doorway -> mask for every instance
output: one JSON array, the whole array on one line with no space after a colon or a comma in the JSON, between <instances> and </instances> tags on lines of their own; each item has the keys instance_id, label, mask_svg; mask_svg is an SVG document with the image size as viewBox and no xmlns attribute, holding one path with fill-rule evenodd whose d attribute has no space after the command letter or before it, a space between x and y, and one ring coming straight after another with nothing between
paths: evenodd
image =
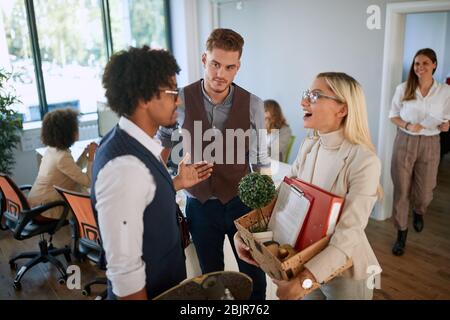
<instances>
[{"instance_id":1,"label":"doorway","mask_svg":"<svg viewBox=\"0 0 450 320\"><path fill-rule=\"evenodd\" d=\"M372 217L377 220L383 220L388 219L391 215L393 199L393 186L390 173L390 166L393 144L395 138L396 130L394 126L389 124L388 116L391 105L391 102L396 86L402 82L406 17L408 14L434 12L444 12L450 10L450 1L419 1L417 2L395 3L387 4L386 13L383 65L382 78L382 84L379 129L378 144L378 148L377 152L382 164L381 182L385 195L382 201L378 203Z\"/></svg>"}]
</instances>

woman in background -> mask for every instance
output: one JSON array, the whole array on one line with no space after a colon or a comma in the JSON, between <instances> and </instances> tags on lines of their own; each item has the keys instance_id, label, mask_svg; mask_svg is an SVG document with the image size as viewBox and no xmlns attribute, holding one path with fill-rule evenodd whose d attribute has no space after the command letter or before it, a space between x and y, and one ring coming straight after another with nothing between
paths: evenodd
<instances>
[{"instance_id":1,"label":"woman in background","mask_svg":"<svg viewBox=\"0 0 450 320\"><path fill-rule=\"evenodd\" d=\"M395 226L397 230L397 239L392 249L393 255L401 256L404 252L408 230L408 216L412 205L414 229L418 232L422 231L424 226L423 217L433 197L433 191L435 187L440 157L440 133L449 131L450 107L450 87L445 84L440 84L432 78L437 66L437 59L436 54L431 48L420 49L415 55L409 73L408 80L398 86L393 97L391 110L389 116L390 120L398 127L393 149L391 168L391 175L394 186L393 215Z\"/></svg>"},{"instance_id":2,"label":"woman in background","mask_svg":"<svg viewBox=\"0 0 450 320\"><path fill-rule=\"evenodd\" d=\"M327 247L304 264L304 270L290 281L273 281L278 285L277 296L281 299L298 299L304 296L309 299L328 299L332 300L351 299L370 300L373 296L373 283L369 281L374 269L381 273L381 268L365 234L365 229L375 203L382 193L379 183L381 167L369 134L365 97L362 88L356 80L344 73L320 73L313 82L311 89L304 91L301 103L304 113L304 127L313 129L315 133L312 137L307 137L303 142L292 168L291 176L313 184L345 199L344 206L338 223ZM241 259L250 263L255 262L237 232L235 238L235 245ZM352 267L342 272L346 264L352 261ZM319 288L312 293L310 289L316 284L320 284ZM334 273L340 275L325 283Z\"/></svg>"},{"instance_id":3,"label":"woman in background","mask_svg":"<svg viewBox=\"0 0 450 320\"><path fill-rule=\"evenodd\" d=\"M292 131L287 123L280 106L277 101L268 99L264 101L265 115L265 121L267 132L267 145L269 154L272 159L278 160L284 162L288 149L290 139L292 135ZM274 147L277 142L279 147L279 154L274 154L271 149L272 145ZM278 129L277 133L274 129Z\"/></svg>"},{"instance_id":4,"label":"woman in background","mask_svg":"<svg viewBox=\"0 0 450 320\"><path fill-rule=\"evenodd\" d=\"M36 206L58 200L63 200L53 186L58 186L69 190L82 191L82 187L89 188L91 181L91 169L94 156L97 147L97 143L92 143L87 146L77 163L74 160L69 149L79 137L78 120L78 113L71 109L58 109L46 114L42 123L41 139L43 144L48 146L42 159L37 177L28 197L31 206ZM54 219L59 219L62 213L63 209L58 207L46 211L34 219L37 223L41 222L45 223ZM81 166L87 161L87 169L86 173L82 172Z\"/></svg>"}]
</instances>

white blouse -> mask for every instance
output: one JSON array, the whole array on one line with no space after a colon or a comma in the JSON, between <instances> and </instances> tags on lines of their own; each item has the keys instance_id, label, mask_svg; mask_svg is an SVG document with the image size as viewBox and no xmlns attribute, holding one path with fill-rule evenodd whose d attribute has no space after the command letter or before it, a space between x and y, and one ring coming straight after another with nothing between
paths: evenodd
<instances>
[{"instance_id":1,"label":"white blouse","mask_svg":"<svg viewBox=\"0 0 450 320\"><path fill-rule=\"evenodd\" d=\"M434 80L433 84L427 96L423 97L418 87L416 90L416 100L401 101L405 91L406 85L406 81L398 86L397 87L392 102L389 118L399 117L403 120L413 124L422 123L425 119L431 115L432 117L444 120L450 120L450 86L446 84L441 84ZM429 136L438 135L441 131L436 127L427 127L416 133L406 130L403 128L399 128L410 135L420 135Z\"/></svg>"}]
</instances>

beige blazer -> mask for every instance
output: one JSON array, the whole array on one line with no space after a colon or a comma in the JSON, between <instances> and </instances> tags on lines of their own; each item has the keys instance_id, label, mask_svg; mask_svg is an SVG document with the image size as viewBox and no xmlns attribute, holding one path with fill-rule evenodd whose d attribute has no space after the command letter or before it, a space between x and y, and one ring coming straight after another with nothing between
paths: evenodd
<instances>
[{"instance_id":1,"label":"beige blazer","mask_svg":"<svg viewBox=\"0 0 450 320\"><path fill-rule=\"evenodd\" d=\"M354 267L344 272L343 276L359 280L368 278L374 272L368 267L380 265L377 260L364 231L368 223L369 217L376 201L381 169L381 165L377 156L366 148L360 145L354 145L345 140L336 155L333 159L329 159L329 171L318 173L326 175L325 184L319 187L345 198L345 202L341 216L328 246L320 253L309 261L305 265L312 273L320 283L342 266L344 265L347 259L352 259ZM307 182L311 182L319 147L319 137L311 137L304 140L292 168L291 176L299 178Z\"/></svg>"},{"instance_id":2,"label":"beige blazer","mask_svg":"<svg viewBox=\"0 0 450 320\"><path fill-rule=\"evenodd\" d=\"M48 147L42 159L37 178L28 196L31 206L35 206L62 199L53 187L55 185L69 190L80 191L85 191L82 187L89 188L91 181L91 174L92 162L87 161L87 172L83 173L80 165L83 160L86 160L84 153L77 164L74 160L69 150L59 150L52 147ZM59 218L63 210L59 207L46 211L42 215L49 218Z\"/></svg>"}]
</instances>

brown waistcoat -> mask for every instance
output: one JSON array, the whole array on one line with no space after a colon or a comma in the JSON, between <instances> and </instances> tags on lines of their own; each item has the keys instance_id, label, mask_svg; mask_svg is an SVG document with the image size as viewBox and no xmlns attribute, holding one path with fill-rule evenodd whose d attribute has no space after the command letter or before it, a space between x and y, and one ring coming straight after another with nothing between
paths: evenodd
<instances>
[{"instance_id":1,"label":"brown waistcoat","mask_svg":"<svg viewBox=\"0 0 450 320\"><path fill-rule=\"evenodd\" d=\"M239 140L233 137L233 149L230 143L226 144L226 129L240 129L247 131L250 127L250 93L235 84L231 110L222 132L223 142L223 160L222 164L216 162L213 168L213 172L210 178L186 190L203 203L213 196L217 197L224 205L237 195L239 180L249 172L249 138L245 138L245 163L241 164L237 164L237 143ZM202 137L206 130L212 128L211 124L208 119L204 105L203 95L200 80L184 88L185 108L185 117L183 125L183 129L188 130L191 136L190 146L183 139L183 144L184 152L190 152L192 161L197 161L202 160L211 161L208 157L209 153L204 156L204 150L212 141L203 141L201 147L194 145L194 121L201 121L202 125ZM227 164L227 153L231 153L234 148L234 155L233 164ZM197 137L197 145L200 141Z\"/></svg>"}]
</instances>

